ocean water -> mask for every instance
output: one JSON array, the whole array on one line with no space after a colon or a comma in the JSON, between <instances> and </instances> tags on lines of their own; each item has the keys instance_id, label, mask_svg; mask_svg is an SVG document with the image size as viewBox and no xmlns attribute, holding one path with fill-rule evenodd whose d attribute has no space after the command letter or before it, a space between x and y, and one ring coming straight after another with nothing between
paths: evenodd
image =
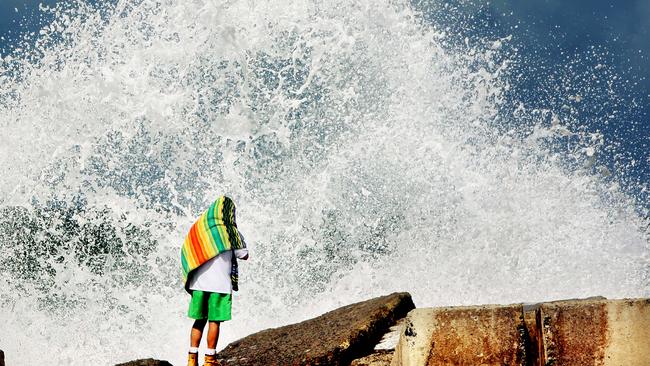
<instances>
[{"instance_id":1,"label":"ocean water","mask_svg":"<svg viewBox=\"0 0 650 366\"><path fill-rule=\"evenodd\" d=\"M224 324L219 347L257 330L303 320L342 305L395 291L410 291L417 306L526 302L600 295L613 298L650 296L650 245L647 221L633 192L623 190L594 157L609 148L601 134L580 127L583 122L573 108L577 95L555 110L527 106L528 97L512 94L513 63L526 59L512 45L517 36L462 41L435 22L436 3L429 4L427 20L410 2L393 0L333 1L236 1L134 0L94 6L82 3L40 9L55 19L35 37L34 45L3 58L0 64L0 344L11 366L44 361L59 365L112 364L146 356L184 363L190 323L185 314L189 296L182 289L179 255L181 241L195 218L220 194L230 195L238 205L238 223L251 248L251 259L241 265L241 291L235 295L233 320Z\"/></svg>"}]
</instances>

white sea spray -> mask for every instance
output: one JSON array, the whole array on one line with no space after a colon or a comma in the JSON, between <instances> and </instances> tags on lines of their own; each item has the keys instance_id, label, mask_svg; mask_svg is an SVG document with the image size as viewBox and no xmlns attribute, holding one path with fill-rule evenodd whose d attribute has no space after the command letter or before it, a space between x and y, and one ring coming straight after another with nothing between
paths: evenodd
<instances>
[{"instance_id":1,"label":"white sea spray","mask_svg":"<svg viewBox=\"0 0 650 366\"><path fill-rule=\"evenodd\" d=\"M509 62L501 53L509 37L459 49L447 43L448 34L425 22L406 2L379 0L349 1L231 1L139 0L95 8L82 3L50 9L56 20L41 32L35 46L4 59L0 70L0 172L0 219L0 343L11 365L21 358L62 365L107 364L148 356L182 363L190 323L185 316L188 296L182 289L178 253L181 241L196 216L219 194L230 194L238 205L238 223L251 245L251 261L241 264L242 290L235 297L233 321L224 324L220 347L250 332L307 318L344 304L393 291L411 291L418 306L522 302L586 296L629 297L650 296L650 252L647 233L630 197L612 183L582 167L602 147L601 139L571 129L558 111L528 111L523 104L514 115L501 115L503 104L520 104L507 98ZM518 118L535 126L517 129ZM572 144L572 148L558 152L557 145Z\"/></svg>"}]
</instances>

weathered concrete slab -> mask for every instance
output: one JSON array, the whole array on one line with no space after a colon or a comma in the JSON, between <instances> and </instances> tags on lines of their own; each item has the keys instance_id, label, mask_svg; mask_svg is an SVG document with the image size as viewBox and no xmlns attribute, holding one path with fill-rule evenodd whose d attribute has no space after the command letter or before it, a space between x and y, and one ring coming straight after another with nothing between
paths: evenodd
<instances>
[{"instance_id":1,"label":"weathered concrete slab","mask_svg":"<svg viewBox=\"0 0 650 366\"><path fill-rule=\"evenodd\" d=\"M412 311L408 314L404 331L396 349L392 365L399 366L411 366L440 365L494 366L523 365L525 357L523 326L523 305L512 305L510 306L485 306L418 309Z\"/></svg>"},{"instance_id":2,"label":"weathered concrete slab","mask_svg":"<svg viewBox=\"0 0 650 366\"><path fill-rule=\"evenodd\" d=\"M609 302L607 306L609 330L608 335L608 346L605 352L605 360L608 365L624 365L633 366L650 365L650 299L638 299L634 300L621 300Z\"/></svg>"},{"instance_id":3,"label":"weathered concrete slab","mask_svg":"<svg viewBox=\"0 0 650 366\"><path fill-rule=\"evenodd\" d=\"M543 357L545 364L555 365L590 366L594 365L605 366L623 365L628 366L650 366L650 299L638 299L636 300L609 300L565 301L542 304L539 310L539 316L541 321Z\"/></svg>"},{"instance_id":4,"label":"weathered concrete slab","mask_svg":"<svg viewBox=\"0 0 650 366\"><path fill-rule=\"evenodd\" d=\"M395 352L392 366L474 365L561 366L650 366L650 299L622 300L598 299L560 301L531 305L485 306L450 308L416 309L409 313L406 325Z\"/></svg>"},{"instance_id":5,"label":"weathered concrete slab","mask_svg":"<svg viewBox=\"0 0 650 366\"><path fill-rule=\"evenodd\" d=\"M305 322L267 330L254 334L232 343L218 354L218 358L229 366L251 366L256 365L279 366L302 365L327 365L331 366L348 365L354 360L370 354L382 335L399 319L405 316L414 306L411 297L408 293L397 293L346 306Z\"/></svg>"},{"instance_id":6,"label":"weathered concrete slab","mask_svg":"<svg viewBox=\"0 0 650 366\"><path fill-rule=\"evenodd\" d=\"M552 364L591 365L603 365L607 336L607 301L600 300L587 302L579 301L556 302L541 305L538 311L541 311L542 356L545 361Z\"/></svg>"},{"instance_id":7,"label":"weathered concrete slab","mask_svg":"<svg viewBox=\"0 0 650 366\"><path fill-rule=\"evenodd\" d=\"M157 360L150 358L146 359L144 359L136 360L116 365L117 366L172 366L169 362L165 361Z\"/></svg>"}]
</instances>

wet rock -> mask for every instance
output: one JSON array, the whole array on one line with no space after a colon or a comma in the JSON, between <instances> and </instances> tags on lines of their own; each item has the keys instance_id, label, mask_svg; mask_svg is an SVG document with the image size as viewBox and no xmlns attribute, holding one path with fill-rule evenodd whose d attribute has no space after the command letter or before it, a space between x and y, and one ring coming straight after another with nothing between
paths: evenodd
<instances>
[{"instance_id":1,"label":"wet rock","mask_svg":"<svg viewBox=\"0 0 650 366\"><path fill-rule=\"evenodd\" d=\"M326 365L331 366L348 365L354 360L372 353L374 347L388 330L399 319L404 317L414 306L411 297L408 293L395 293L390 295L346 306L332 311L310 320L278 328L270 329L259 332L232 343L218 354L218 358L230 366L252 366L256 365L279 366L308 365Z\"/></svg>"},{"instance_id":2,"label":"wet rock","mask_svg":"<svg viewBox=\"0 0 650 366\"><path fill-rule=\"evenodd\" d=\"M355 360L349 366L390 366L393 358L394 353L393 350L383 350L379 351L376 351L372 354Z\"/></svg>"},{"instance_id":3,"label":"wet rock","mask_svg":"<svg viewBox=\"0 0 650 366\"><path fill-rule=\"evenodd\" d=\"M119 364L115 366L172 366L169 362L165 361L157 360L150 358L148 359L142 359L128 362ZM2 365L0 364L0 366L4 366Z\"/></svg>"}]
</instances>

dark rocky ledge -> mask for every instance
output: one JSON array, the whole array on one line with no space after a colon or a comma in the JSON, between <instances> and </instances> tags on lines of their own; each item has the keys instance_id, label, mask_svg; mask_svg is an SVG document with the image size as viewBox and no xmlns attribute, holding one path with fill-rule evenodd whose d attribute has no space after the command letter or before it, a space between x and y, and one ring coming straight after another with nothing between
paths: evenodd
<instances>
[{"instance_id":1,"label":"dark rocky ledge","mask_svg":"<svg viewBox=\"0 0 650 366\"><path fill-rule=\"evenodd\" d=\"M375 345L394 323L415 308L409 293L395 293L389 295L346 306L332 311L310 320L278 328L265 330L251 335L230 344L218 354L219 359L228 366L294 366L310 365L347 366L354 360L371 354Z\"/></svg>"},{"instance_id":2,"label":"dark rocky ledge","mask_svg":"<svg viewBox=\"0 0 650 366\"><path fill-rule=\"evenodd\" d=\"M119 364L115 366L172 366L169 362L165 361L156 360L151 358L147 359L142 359L128 362Z\"/></svg>"},{"instance_id":3,"label":"dark rocky ledge","mask_svg":"<svg viewBox=\"0 0 650 366\"><path fill-rule=\"evenodd\" d=\"M393 358L394 352L393 350L379 350L367 356L354 360L349 366L390 366Z\"/></svg>"}]
</instances>

